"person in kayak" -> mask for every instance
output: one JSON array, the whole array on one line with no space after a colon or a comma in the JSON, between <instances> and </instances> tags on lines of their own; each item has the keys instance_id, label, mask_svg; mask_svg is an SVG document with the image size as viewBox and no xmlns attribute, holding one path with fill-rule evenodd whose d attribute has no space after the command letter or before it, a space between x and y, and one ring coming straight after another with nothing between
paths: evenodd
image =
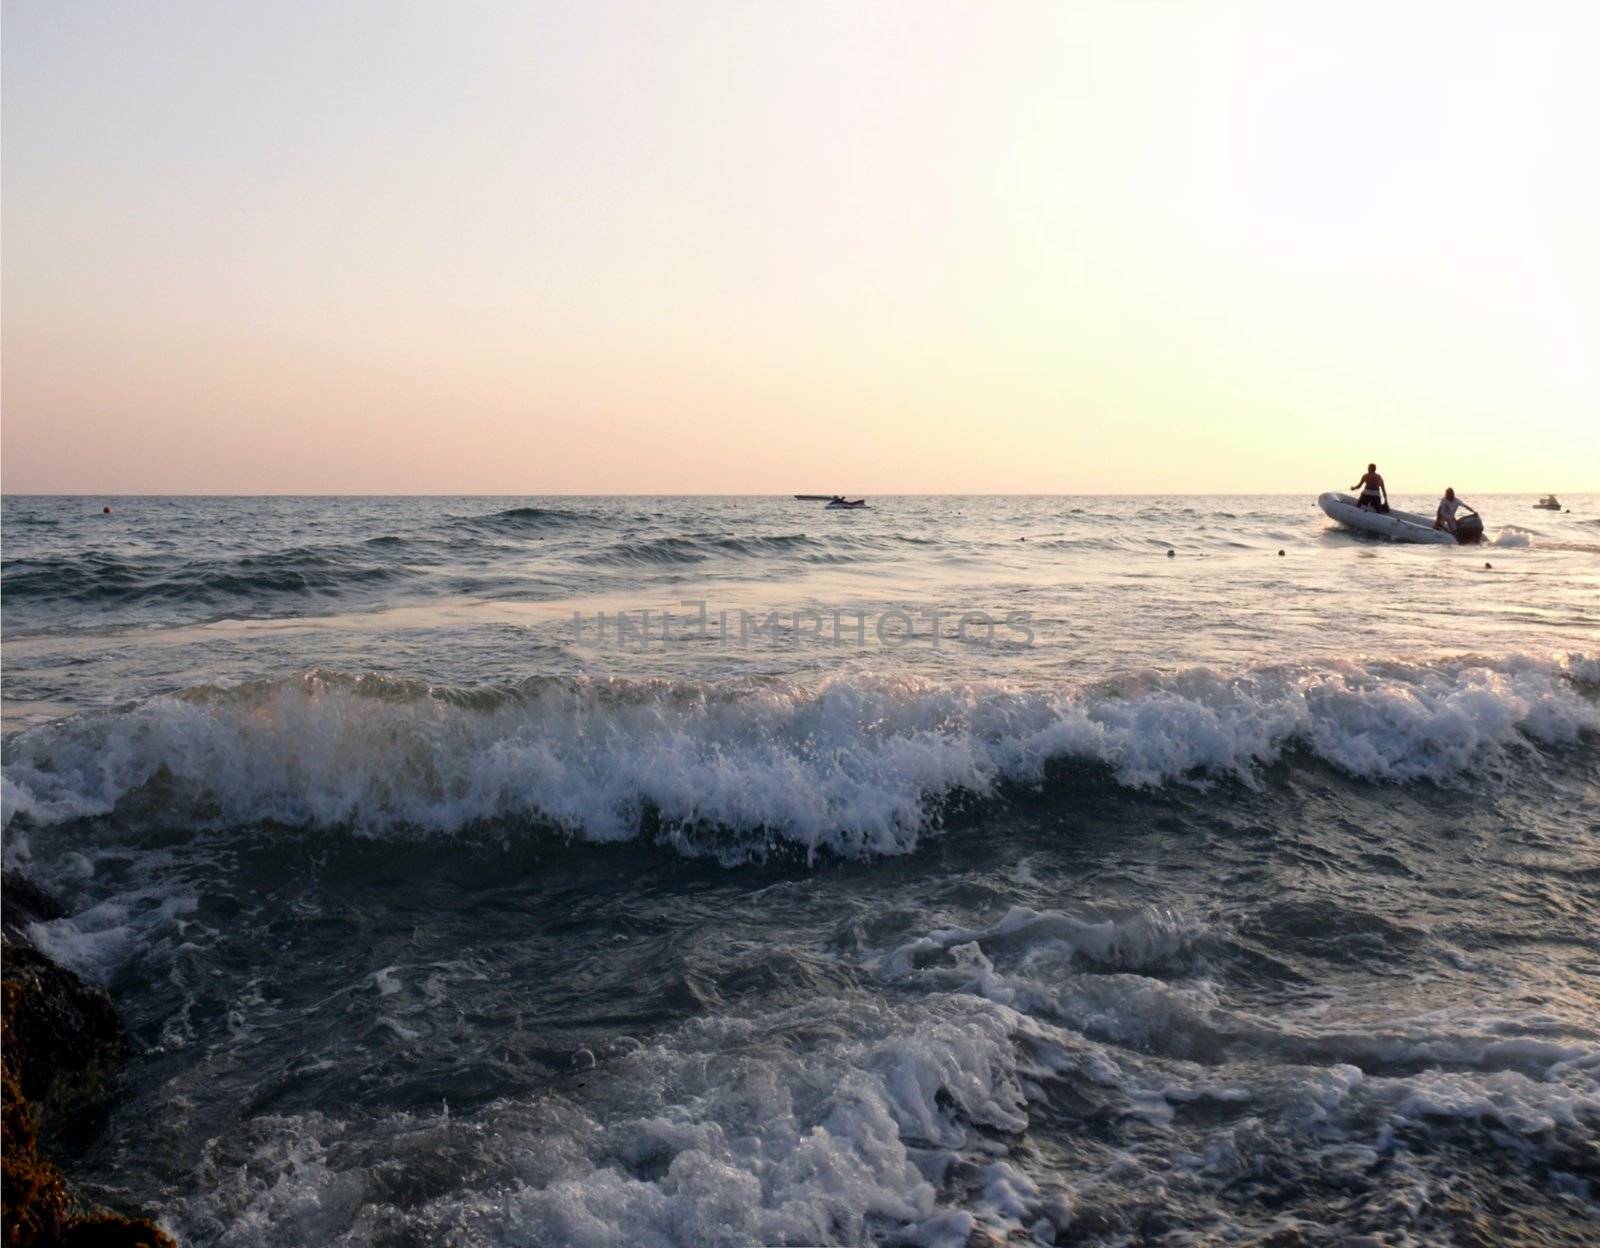
<instances>
[{"instance_id":1,"label":"person in kayak","mask_svg":"<svg viewBox=\"0 0 1600 1248\"><path fill-rule=\"evenodd\" d=\"M1354 489L1358 486L1362 489L1356 505L1386 513L1389 509L1386 496L1386 486L1381 475L1377 472L1375 464L1369 463L1367 470L1356 484L1349 488Z\"/></svg>"},{"instance_id":2,"label":"person in kayak","mask_svg":"<svg viewBox=\"0 0 1600 1248\"><path fill-rule=\"evenodd\" d=\"M1434 528L1454 533L1457 526L1456 517L1458 510L1465 504L1456 497L1453 487L1448 487L1437 508Z\"/></svg>"}]
</instances>

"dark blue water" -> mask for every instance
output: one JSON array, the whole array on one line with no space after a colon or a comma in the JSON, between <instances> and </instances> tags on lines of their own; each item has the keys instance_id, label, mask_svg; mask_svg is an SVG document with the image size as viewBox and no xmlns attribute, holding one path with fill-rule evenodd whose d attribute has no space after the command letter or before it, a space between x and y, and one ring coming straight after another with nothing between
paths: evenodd
<instances>
[{"instance_id":1,"label":"dark blue water","mask_svg":"<svg viewBox=\"0 0 1600 1248\"><path fill-rule=\"evenodd\" d=\"M41 945L112 988L138 1043L121 1105L76 1169L97 1193L151 1202L186 1242L205 1244L1275 1243L1594 1242L1600 1224L1600 498L1549 516L1522 498L1482 499L1490 547L1399 548L1331 531L1311 499L884 499L862 514L773 499L110 500L9 498L4 502L5 854L65 897L73 916L36 929Z\"/></svg>"}]
</instances>

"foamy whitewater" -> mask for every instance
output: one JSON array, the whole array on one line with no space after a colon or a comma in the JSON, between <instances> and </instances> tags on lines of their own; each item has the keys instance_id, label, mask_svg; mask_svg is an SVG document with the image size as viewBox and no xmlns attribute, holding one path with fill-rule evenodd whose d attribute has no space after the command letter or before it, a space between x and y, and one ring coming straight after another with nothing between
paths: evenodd
<instances>
[{"instance_id":1,"label":"foamy whitewater","mask_svg":"<svg viewBox=\"0 0 1600 1248\"><path fill-rule=\"evenodd\" d=\"M70 913L29 933L53 957L109 987L136 1049L104 1131L64 1159L95 1199L149 1206L190 1245L1408 1244L1600 1243L1600 496L1564 496L1570 513L1535 512L1528 497L1471 497L1489 522L1482 548L1399 547L1334 530L1308 498L884 498L858 513L784 499L5 499L3 860L58 894Z\"/></svg>"}]
</instances>

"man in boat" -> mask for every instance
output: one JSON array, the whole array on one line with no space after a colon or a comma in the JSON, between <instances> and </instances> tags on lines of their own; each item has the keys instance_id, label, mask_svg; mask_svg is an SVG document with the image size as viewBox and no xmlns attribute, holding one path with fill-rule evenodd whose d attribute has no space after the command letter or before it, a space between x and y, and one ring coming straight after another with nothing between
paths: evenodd
<instances>
[{"instance_id":1,"label":"man in boat","mask_svg":"<svg viewBox=\"0 0 1600 1248\"><path fill-rule=\"evenodd\" d=\"M1448 487L1437 508L1434 528L1454 533L1457 526L1456 515L1463 502L1457 498L1452 487Z\"/></svg>"},{"instance_id":2,"label":"man in boat","mask_svg":"<svg viewBox=\"0 0 1600 1248\"><path fill-rule=\"evenodd\" d=\"M1358 485L1362 490L1356 504L1360 507L1385 512L1389 510L1386 494L1386 486L1374 463L1369 463L1367 470L1356 484L1349 488L1355 489Z\"/></svg>"}]
</instances>

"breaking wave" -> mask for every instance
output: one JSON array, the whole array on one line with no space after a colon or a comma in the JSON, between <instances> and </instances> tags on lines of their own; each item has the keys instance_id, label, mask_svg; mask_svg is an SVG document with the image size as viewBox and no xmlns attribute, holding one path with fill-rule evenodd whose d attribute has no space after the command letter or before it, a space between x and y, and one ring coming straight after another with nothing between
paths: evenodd
<instances>
[{"instance_id":1,"label":"breaking wave","mask_svg":"<svg viewBox=\"0 0 1600 1248\"><path fill-rule=\"evenodd\" d=\"M450 833L488 824L533 825L600 842L654 833L685 851L746 857L780 849L859 856L905 852L940 824L949 799L965 795L1002 800L1018 787L1049 786L1065 765L1089 766L1099 782L1134 788L1225 779L1261 786L1269 766L1298 753L1366 782L1456 784L1508 778L1533 756L1566 746L1587 749L1600 729L1600 657L1566 656L1260 668L1232 677L1201 669L1076 689L1032 690L897 678L696 682L536 678L512 687L465 689L389 677L314 670L294 678L229 687L205 687L18 732L5 744L3 818L41 825L111 814L137 821L145 810L168 826L266 822L377 833Z\"/></svg>"}]
</instances>

